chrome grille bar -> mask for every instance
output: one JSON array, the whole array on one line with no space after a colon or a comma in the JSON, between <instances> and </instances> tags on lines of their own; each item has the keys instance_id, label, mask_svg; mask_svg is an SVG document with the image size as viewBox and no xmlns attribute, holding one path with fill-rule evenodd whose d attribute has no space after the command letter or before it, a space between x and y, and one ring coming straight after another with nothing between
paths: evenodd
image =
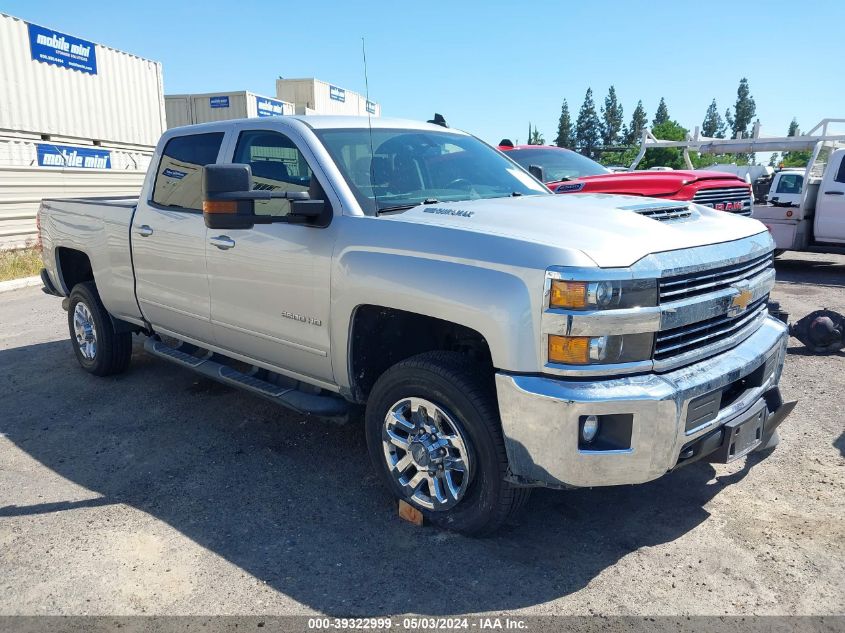
<instances>
[{"instance_id":1,"label":"chrome grille bar","mask_svg":"<svg viewBox=\"0 0 845 633\"><path fill-rule=\"evenodd\" d=\"M702 272L664 278L659 281L659 295L661 303L691 297L726 288L739 281L749 279L774 266L774 260L772 252L745 262Z\"/></svg>"},{"instance_id":2,"label":"chrome grille bar","mask_svg":"<svg viewBox=\"0 0 845 633\"><path fill-rule=\"evenodd\" d=\"M656 339L654 360L662 360L694 349L713 344L738 332L758 318L767 310L768 295L750 305L747 310L740 315L733 317L723 315L704 321L672 330L667 330L659 333Z\"/></svg>"}]
</instances>

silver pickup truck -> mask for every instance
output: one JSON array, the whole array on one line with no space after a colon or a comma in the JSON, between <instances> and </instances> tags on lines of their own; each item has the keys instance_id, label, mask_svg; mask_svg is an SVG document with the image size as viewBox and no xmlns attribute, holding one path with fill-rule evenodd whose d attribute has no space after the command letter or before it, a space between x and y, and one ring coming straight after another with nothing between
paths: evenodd
<instances>
[{"instance_id":1,"label":"silver pickup truck","mask_svg":"<svg viewBox=\"0 0 845 633\"><path fill-rule=\"evenodd\" d=\"M347 420L365 404L363 427L373 465L393 495L419 509L434 524L476 535L493 531L524 502L531 487L590 487L646 482L698 459L727 462L776 444L776 428L795 404L782 401L778 387L787 341L786 327L767 314L767 298L774 284L773 239L759 222L687 203L606 195L554 196L522 167L469 134L434 125L378 118L277 117L213 123L170 130L160 140L139 199L44 200L39 215L46 292L65 297L70 336L80 366L97 376L123 372L130 363L133 333L144 334L147 352L310 415Z\"/></svg>"}]
</instances>

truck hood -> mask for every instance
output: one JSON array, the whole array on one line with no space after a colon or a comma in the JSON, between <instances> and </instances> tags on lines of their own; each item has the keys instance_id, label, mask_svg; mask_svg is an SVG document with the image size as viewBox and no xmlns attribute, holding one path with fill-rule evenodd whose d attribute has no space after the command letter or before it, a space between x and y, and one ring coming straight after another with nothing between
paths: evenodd
<instances>
[{"instance_id":1,"label":"truck hood","mask_svg":"<svg viewBox=\"0 0 845 633\"><path fill-rule=\"evenodd\" d=\"M583 177L575 180L558 183L549 183L549 187L554 191L560 184L572 185L571 192L607 192L653 196L668 196L678 192L681 188L696 182L711 180L726 181L719 186L748 186L745 181L731 174L715 172L680 170L673 171L642 171L624 172ZM583 187L577 188L572 183L581 183Z\"/></svg>"},{"instance_id":2,"label":"truck hood","mask_svg":"<svg viewBox=\"0 0 845 633\"><path fill-rule=\"evenodd\" d=\"M401 213L381 216L384 221L445 227L464 232L495 235L526 243L540 244L582 252L600 267L627 267L650 254L712 244L740 239L766 231L766 227L756 220L687 203L631 196L600 194L583 194L575 196L545 195L502 198L422 205ZM641 213L646 210L675 209L688 206L693 213L688 218L660 221Z\"/></svg>"}]
</instances>

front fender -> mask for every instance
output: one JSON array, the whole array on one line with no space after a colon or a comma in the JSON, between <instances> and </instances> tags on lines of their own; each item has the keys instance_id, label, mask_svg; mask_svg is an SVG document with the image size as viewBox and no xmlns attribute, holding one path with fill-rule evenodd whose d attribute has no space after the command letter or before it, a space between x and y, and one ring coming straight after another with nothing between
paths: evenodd
<instances>
[{"instance_id":1,"label":"front fender","mask_svg":"<svg viewBox=\"0 0 845 633\"><path fill-rule=\"evenodd\" d=\"M350 328L356 307L365 304L376 305L433 317L464 326L480 333L488 343L494 367L514 372L538 371L539 346L538 319L544 276L542 271L510 271L480 267L467 263L414 255L366 251L348 251L338 258L332 278L332 312L331 331L333 364L336 380L342 388L350 388L349 363Z\"/></svg>"}]
</instances>

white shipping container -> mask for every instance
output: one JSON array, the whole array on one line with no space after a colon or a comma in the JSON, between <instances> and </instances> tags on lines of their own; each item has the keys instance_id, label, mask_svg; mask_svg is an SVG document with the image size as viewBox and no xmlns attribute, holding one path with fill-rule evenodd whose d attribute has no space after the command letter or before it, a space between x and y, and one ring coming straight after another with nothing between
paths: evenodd
<instances>
[{"instance_id":1,"label":"white shipping container","mask_svg":"<svg viewBox=\"0 0 845 633\"><path fill-rule=\"evenodd\" d=\"M247 91L213 93L165 95L166 120L168 129L180 126L232 119L287 115L295 114L293 104Z\"/></svg>"},{"instance_id":2,"label":"white shipping container","mask_svg":"<svg viewBox=\"0 0 845 633\"><path fill-rule=\"evenodd\" d=\"M318 114L328 115L381 116L381 109L380 104L369 100L363 95L328 83L314 78L302 79L277 79L276 84L277 98L294 103L297 114L312 111Z\"/></svg>"},{"instance_id":3,"label":"white shipping container","mask_svg":"<svg viewBox=\"0 0 845 633\"><path fill-rule=\"evenodd\" d=\"M32 242L36 237L35 216L42 198L59 197L139 195L153 151L130 151L99 146L78 146L58 145L51 142L35 142L16 139L0 139L0 249L17 248Z\"/></svg>"},{"instance_id":4,"label":"white shipping container","mask_svg":"<svg viewBox=\"0 0 845 633\"><path fill-rule=\"evenodd\" d=\"M18 18L0 13L0 134L36 139L48 134L52 140L65 140L73 142L98 140L106 144L121 144L148 148L154 146L165 128L165 120L161 64L134 55L25 22Z\"/></svg>"}]
</instances>

